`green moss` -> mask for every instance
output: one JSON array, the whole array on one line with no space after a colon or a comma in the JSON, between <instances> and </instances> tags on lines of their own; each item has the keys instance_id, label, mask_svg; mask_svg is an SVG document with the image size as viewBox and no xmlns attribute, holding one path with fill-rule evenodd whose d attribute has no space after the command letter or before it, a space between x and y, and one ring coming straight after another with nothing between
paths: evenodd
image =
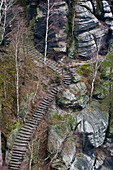
<instances>
[{"instance_id":1,"label":"green moss","mask_svg":"<svg viewBox=\"0 0 113 170\"><path fill-rule=\"evenodd\" d=\"M85 70L86 68L89 69L90 65L91 64L86 64L82 66L81 65L81 70Z\"/></svg>"},{"instance_id":2,"label":"green moss","mask_svg":"<svg viewBox=\"0 0 113 170\"><path fill-rule=\"evenodd\" d=\"M97 5L96 12L95 10L96 15L99 15L101 13L102 9L102 1L100 0L96 0Z\"/></svg>"},{"instance_id":3,"label":"green moss","mask_svg":"<svg viewBox=\"0 0 113 170\"><path fill-rule=\"evenodd\" d=\"M36 19L36 17L33 17L31 21L30 19L30 26L34 26Z\"/></svg>"}]
</instances>

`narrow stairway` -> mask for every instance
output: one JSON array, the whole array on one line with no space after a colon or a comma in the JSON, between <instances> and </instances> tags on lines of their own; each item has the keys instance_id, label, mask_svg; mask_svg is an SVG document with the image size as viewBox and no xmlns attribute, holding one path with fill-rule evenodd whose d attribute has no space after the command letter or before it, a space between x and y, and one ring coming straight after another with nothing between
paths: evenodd
<instances>
[{"instance_id":1,"label":"narrow stairway","mask_svg":"<svg viewBox=\"0 0 113 170\"><path fill-rule=\"evenodd\" d=\"M62 85L54 87L53 87L47 95L47 96L43 98L43 99L40 103L38 108L37 109L33 114L31 118L26 122L19 132L19 133L15 141L11 151L10 154L9 163L8 168L9 166L9 170L19 170L22 162L24 158L28 145L39 123L43 118L45 114L50 106L59 90L62 88ZM64 70L60 67L58 63L55 62L50 60L51 59L47 59L47 67L51 68L54 71L59 74L62 79L63 85L66 86L70 84L71 84L71 76ZM31 46L26 44L25 47L25 48L29 49L28 52L31 56L37 56L39 61L43 63L43 56L39 54L39 52L34 48L36 47L31 47Z\"/></svg>"}]
</instances>

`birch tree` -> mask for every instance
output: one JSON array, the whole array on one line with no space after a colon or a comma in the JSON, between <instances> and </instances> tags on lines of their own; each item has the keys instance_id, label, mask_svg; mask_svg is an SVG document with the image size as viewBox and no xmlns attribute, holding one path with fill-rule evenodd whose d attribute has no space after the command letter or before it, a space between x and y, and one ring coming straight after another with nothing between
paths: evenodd
<instances>
[{"instance_id":1,"label":"birch tree","mask_svg":"<svg viewBox=\"0 0 113 170\"><path fill-rule=\"evenodd\" d=\"M46 65L47 57L49 49L50 38L49 37L50 34L54 34L57 29L57 33L58 31L60 26L59 22L59 20L61 24L62 22L61 20L63 16L60 16L59 18L59 12L57 8L58 2L59 4L61 0L47 0L46 2L39 5L39 7L43 12L42 11L45 21L43 19L43 24L42 22L43 27L45 27L45 33L43 37L42 38L42 45L40 45L41 43L41 41L39 42L39 47L40 49L43 45L44 42L44 65ZM52 39L56 40L52 37L51 41ZM40 19L40 14L39 17ZM43 39L44 36L44 41ZM45 22L45 25L44 24Z\"/></svg>"},{"instance_id":2,"label":"birch tree","mask_svg":"<svg viewBox=\"0 0 113 170\"><path fill-rule=\"evenodd\" d=\"M47 11L46 24L46 28L45 41L45 47L44 60L44 65L46 65L47 52L48 44L48 36L49 24L50 10L50 0L47 0Z\"/></svg>"},{"instance_id":3,"label":"birch tree","mask_svg":"<svg viewBox=\"0 0 113 170\"><path fill-rule=\"evenodd\" d=\"M6 29L11 23L12 19L10 20L7 19L7 16L10 11L12 6L13 6L14 0L1 0L0 5L0 31L1 29L0 33L1 31L0 44L1 44L4 39L6 31Z\"/></svg>"},{"instance_id":4,"label":"birch tree","mask_svg":"<svg viewBox=\"0 0 113 170\"><path fill-rule=\"evenodd\" d=\"M11 42L13 46L14 50L15 61L16 77L16 94L17 98L16 96L17 100L17 117L19 117L20 108L20 104L19 97L20 99L19 94L19 59L21 54L20 49L22 49L23 43L23 37L26 33L27 29L26 29L24 20L22 18L18 17L17 16L16 22L16 26L13 30L10 35L11 37Z\"/></svg>"},{"instance_id":5,"label":"birch tree","mask_svg":"<svg viewBox=\"0 0 113 170\"><path fill-rule=\"evenodd\" d=\"M3 163L2 154L2 148L1 135L1 129L0 131L0 168L1 168Z\"/></svg>"},{"instance_id":6,"label":"birch tree","mask_svg":"<svg viewBox=\"0 0 113 170\"><path fill-rule=\"evenodd\" d=\"M95 83L98 71L98 70L104 59L101 61L99 61L99 50L101 41L101 37L98 45L96 39L95 35L92 34L95 42L96 48L96 55L94 64L91 65L93 65L92 69L93 67L93 79L91 85L91 91L90 96L90 100L92 100L94 88Z\"/></svg>"}]
</instances>

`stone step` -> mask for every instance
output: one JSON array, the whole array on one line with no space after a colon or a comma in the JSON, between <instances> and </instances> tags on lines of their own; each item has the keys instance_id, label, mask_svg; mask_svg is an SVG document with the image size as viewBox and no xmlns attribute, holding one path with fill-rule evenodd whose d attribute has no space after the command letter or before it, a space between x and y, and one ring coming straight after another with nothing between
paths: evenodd
<instances>
[{"instance_id":1,"label":"stone step","mask_svg":"<svg viewBox=\"0 0 113 170\"><path fill-rule=\"evenodd\" d=\"M25 134L31 134L31 133L33 129L32 127L32 129L28 128L27 128L24 126L23 126L20 131L20 133L25 132L27 133Z\"/></svg>"},{"instance_id":2,"label":"stone step","mask_svg":"<svg viewBox=\"0 0 113 170\"><path fill-rule=\"evenodd\" d=\"M72 79L71 76L63 76L63 79L70 79L71 80Z\"/></svg>"},{"instance_id":3,"label":"stone step","mask_svg":"<svg viewBox=\"0 0 113 170\"><path fill-rule=\"evenodd\" d=\"M43 113L39 111L37 111L33 114L34 116L34 114L38 116L39 114L39 116L43 116Z\"/></svg>"},{"instance_id":4,"label":"stone step","mask_svg":"<svg viewBox=\"0 0 113 170\"><path fill-rule=\"evenodd\" d=\"M19 147L23 146L26 146L28 144L26 143L22 143L14 142L14 146L21 146Z\"/></svg>"},{"instance_id":5,"label":"stone step","mask_svg":"<svg viewBox=\"0 0 113 170\"><path fill-rule=\"evenodd\" d=\"M43 109L43 110L47 108L48 107L44 104L40 103L39 106L39 108Z\"/></svg>"},{"instance_id":6,"label":"stone step","mask_svg":"<svg viewBox=\"0 0 113 170\"><path fill-rule=\"evenodd\" d=\"M29 138L25 139L21 139L23 140L16 138L15 143L27 144L30 140Z\"/></svg>"},{"instance_id":7,"label":"stone step","mask_svg":"<svg viewBox=\"0 0 113 170\"><path fill-rule=\"evenodd\" d=\"M18 160L21 160L23 155L21 155L23 154L19 155L19 157L16 155L12 155L12 157L11 161L14 160L12 161L18 162Z\"/></svg>"},{"instance_id":8,"label":"stone step","mask_svg":"<svg viewBox=\"0 0 113 170\"><path fill-rule=\"evenodd\" d=\"M17 138L16 139L25 141L29 141L30 139L27 137L17 136Z\"/></svg>"},{"instance_id":9,"label":"stone step","mask_svg":"<svg viewBox=\"0 0 113 170\"><path fill-rule=\"evenodd\" d=\"M20 154L16 155L14 154L13 156L12 154L11 161L12 159L21 160L22 158L22 156L26 153L19 155Z\"/></svg>"},{"instance_id":10,"label":"stone step","mask_svg":"<svg viewBox=\"0 0 113 170\"><path fill-rule=\"evenodd\" d=\"M38 118L36 119L40 119L41 121L41 119L43 115L44 114L34 113L33 116L36 117Z\"/></svg>"},{"instance_id":11,"label":"stone step","mask_svg":"<svg viewBox=\"0 0 113 170\"><path fill-rule=\"evenodd\" d=\"M53 100L55 96L54 97L53 93L50 92L47 96L49 98L51 99L49 100Z\"/></svg>"},{"instance_id":12,"label":"stone step","mask_svg":"<svg viewBox=\"0 0 113 170\"><path fill-rule=\"evenodd\" d=\"M35 128L36 124L35 122L35 125L32 121L29 123L25 123L25 126L29 126L30 127Z\"/></svg>"},{"instance_id":13,"label":"stone step","mask_svg":"<svg viewBox=\"0 0 113 170\"><path fill-rule=\"evenodd\" d=\"M21 154L25 153L25 151L15 150L13 150L13 154L18 154L16 155Z\"/></svg>"},{"instance_id":14,"label":"stone step","mask_svg":"<svg viewBox=\"0 0 113 170\"><path fill-rule=\"evenodd\" d=\"M40 105L49 106L50 102L46 103L48 102L41 102Z\"/></svg>"},{"instance_id":15,"label":"stone step","mask_svg":"<svg viewBox=\"0 0 113 170\"><path fill-rule=\"evenodd\" d=\"M29 118L31 119L27 120L25 124L29 123L35 125L36 124L36 120L32 119L34 118Z\"/></svg>"},{"instance_id":16,"label":"stone step","mask_svg":"<svg viewBox=\"0 0 113 170\"><path fill-rule=\"evenodd\" d=\"M35 112L39 112L38 111L43 113L43 109L37 108Z\"/></svg>"},{"instance_id":17,"label":"stone step","mask_svg":"<svg viewBox=\"0 0 113 170\"><path fill-rule=\"evenodd\" d=\"M20 160L18 163L18 159L16 162L16 160L12 160L10 161L11 167L13 165L18 166L16 165L21 165L21 164Z\"/></svg>"},{"instance_id":18,"label":"stone step","mask_svg":"<svg viewBox=\"0 0 113 170\"><path fill-rule=\"evenodd\" d=\"M16 166L12 165L10 167L9 165L9 170L19 170L19 167L14 167Z\"/></svg>"},{"instance_id":19,"label":"stone step","mask_svg":"<svg viewBox=\"0 0 113 170\"><path fill-rule=\"evenodd\" d=\"M22 152L26 151L27 146L26 148L26 146L22 147L17 146L13 146L12 151L17 150L24 151ZM12 154L13 154L13 153L12 152Z\"/></svg>"},{"instance_id":20,"label":"stone step","mask_svg":"<svg viewBox=\"0 0 113 170\"><path fill-rule=\"evenodd\" d=\"M37 124L40 120L41 122L42 116L40 117L36 116L38 115L33 115L33 117L37 120Z\"/></svg>"},{"instance_id":21,"label":"stone step","mask_svg":"<svg viewBox=\"0 0 113 170\"><path fill-rule=\"evenodd\" d=\"M23 137L27 139L29 136L29 135L22 133L17 136L22 137Z\"/></svg>"},{"instance_id":22,"label":"stone step","mask_svg":"<svg viewBox=\"0 0 113 170\"><path fill-rule=\"evenodd\" d=\"M52 101L47 98L44 98L42 101L42 102L49 103Z\"/></svg>"}]
</instances>

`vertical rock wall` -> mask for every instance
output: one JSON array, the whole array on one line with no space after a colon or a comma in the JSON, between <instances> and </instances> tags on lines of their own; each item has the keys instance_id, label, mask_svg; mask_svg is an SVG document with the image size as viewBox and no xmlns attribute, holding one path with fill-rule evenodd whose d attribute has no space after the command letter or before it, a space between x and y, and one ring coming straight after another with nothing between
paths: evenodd
<instances>
[{"instance_id":1,"label":"vertical rock wall","mask_svg":"<svg viewBox=\"0 0 113 170\"><path fill-rule=\"evenodd\" d=\"M51 0L50 3L51 8L50 13L49 23L48 46L48 51L49 57L57 55L59 57L58 58L63 56L64 55L68 55L68 57L73 58L80 57L78 58L86 59L86 60L91 58L96 55L97 49L99 52L99 54L103 55L107 53L107 50L109 46L110 40L112 37L113 25L112 2L103 0L102 1L90 0L77 0L73 1L71 0L65 1L67 0L54 0L56 1ZM35 34L35 44L36 44L39 51L43 53L44 51L44 43L45 37L46 21L47 7L47 3L45 0L39 1L34 0L36 1L30 2L30 6L32 6L32 10L30 10L31 16L32 14L31 18L33 18L33 14L34 12L36 17Z\"/></svg>"}]
</instances>

